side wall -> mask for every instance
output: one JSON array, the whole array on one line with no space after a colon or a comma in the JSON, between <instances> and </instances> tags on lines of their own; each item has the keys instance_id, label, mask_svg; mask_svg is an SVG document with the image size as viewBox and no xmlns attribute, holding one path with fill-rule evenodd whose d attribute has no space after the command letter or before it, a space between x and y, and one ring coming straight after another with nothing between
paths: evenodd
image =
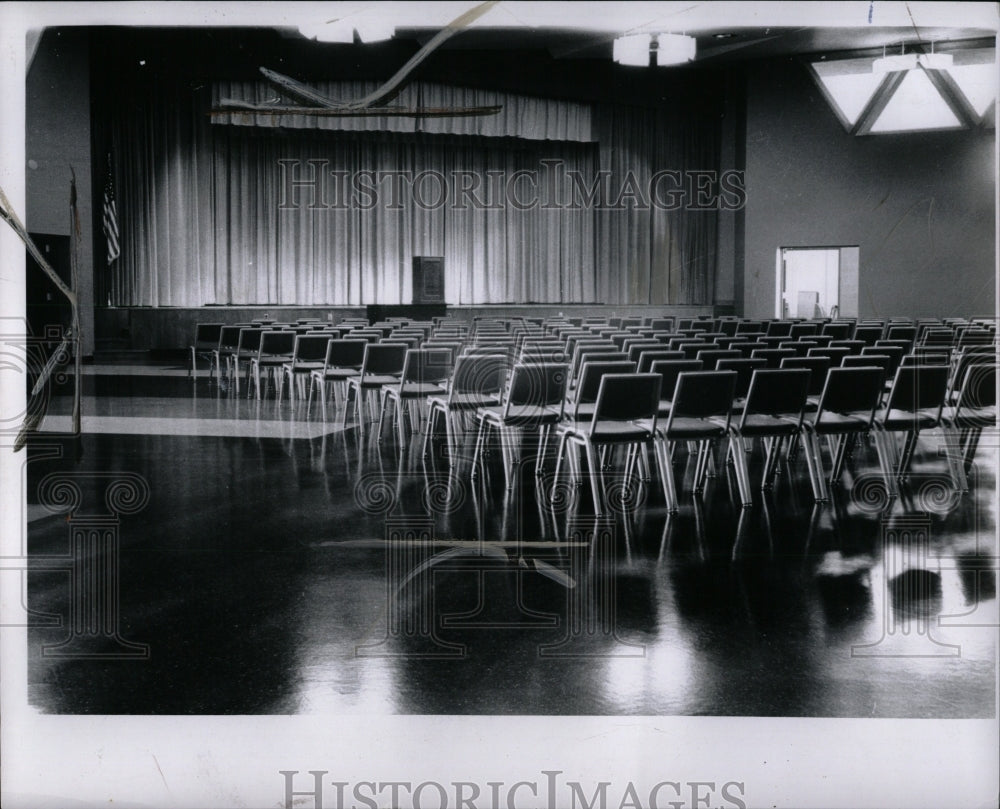
<instances>
[{"instance_id":1,"label":"side wall","mask_svg":"<svg viewBox=\"0 0 1000 809\"><path fill-rule=\"evenodd\" d=\"M746 187L747 191L743 301L745 314L753 318L774 316L776 250L781 246L860 246L859 316L972 316L993 314L995 307L994 129L855 137L846 132L812 80L805 65L789 59L752 66L747 73Z\"/></svg>"},{"instance_id":2,"label":"side wall","mask_svg":"<svg viewBox=\"0 0 1000 809\"><path fill-rule=\"evenodd\" d=\"M84 357L94 354L94 330L91 147L91 128L88 36L85 31L70 29L49 29L44 32L28 71L26 90L26 226L30 232L66 236L70 235L70 219L69 208L71 169L76 178L78 211L82 235L78 243L79 301Z\"/></svg>"}]
</instances>

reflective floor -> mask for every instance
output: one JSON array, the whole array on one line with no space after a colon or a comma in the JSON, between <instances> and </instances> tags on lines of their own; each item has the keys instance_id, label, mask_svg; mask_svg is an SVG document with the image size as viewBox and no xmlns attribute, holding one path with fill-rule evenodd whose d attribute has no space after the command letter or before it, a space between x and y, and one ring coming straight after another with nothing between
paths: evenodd
<instances>
[{"instance_id":1,"label":"reflective floor","mask_svg":"<svg viewBox=\"0 0 1000 809\"><path fill-rule=\"evenodd\" d=\"M783 466L773 491L759 491L760 449L750 454L755 506L741 509L732 468L720 459L703 495L690 493L692 463L683 449L674 458L678 482L684 472L681 512L668 516L658 482L627 487L609 471L610 515L596 520L587 486L554 485L552 452L536 478L529 435L515 488L508 492L496 450L474 480L466 457L450 468L441 441L423 458L419 434L400 449L391 429L380 444L372 429L340 425L340 406L247 400L205 378L190 379L175 365L90 367L84 381L83 438L66 437L71 402L63 390L53 397L27 463L28 700L41 712L88 714L615 714L857 717L992 717L996 709L996 436L983 436L968 495L954 492L934 433L921 438L910 481L895 501L883 496L873 447L858 445L832 502L815 507L802 454Z\"/></svg>"}]
</instances>

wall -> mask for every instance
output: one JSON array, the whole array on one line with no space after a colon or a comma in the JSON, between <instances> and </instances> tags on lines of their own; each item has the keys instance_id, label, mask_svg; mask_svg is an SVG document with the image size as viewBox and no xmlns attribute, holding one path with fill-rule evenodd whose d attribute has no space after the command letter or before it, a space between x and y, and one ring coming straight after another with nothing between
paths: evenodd
<instances>
[{"instance_id":1,"label":"wall","mask_svg":"<svg viewBox=\"0 0 1000 809\"><path fill-rule=\"evenodd\" d=\"M82 235L78 242L79 304L84 357L94 354L92 201L90 118L89 47L86 31L71 29L47 29L43 35L28 70L26 86L26 226L31 233L70 236L69 198L72 168L76 178L78 211Z\"/></svg>"},{"instance_id":2,"label":"wall","mask_svg":"<svg viewBox=\"0 0 1000 809\"><path fill-rule=\"evenodd\" d=\"M757 64L747 70L747 101L744 311L748 317L769 317L774 310L776 248L783 246L860 245L859 312L860 317L991 315L995 308L994 129L854 137L844 130L814 84L805 66L791 59Z\"/></svg>"}]
</instances>

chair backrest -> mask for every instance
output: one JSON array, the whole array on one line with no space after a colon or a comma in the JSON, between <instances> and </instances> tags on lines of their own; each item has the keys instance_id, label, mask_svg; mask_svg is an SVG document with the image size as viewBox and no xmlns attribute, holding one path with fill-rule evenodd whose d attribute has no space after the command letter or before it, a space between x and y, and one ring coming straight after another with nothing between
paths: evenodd
<instances>
[{"instance_id":1,"label":"chair backrest","mask_svg":"<svg viewBox=\"0 0 1000 809\"><path fill-rule=\"evenodd\" d=\"M506 381L510 360L506 354L472 354L460 356L456 361L449 398L462 394L494 395L501 392Z\"/></svg>"},{"instance_id":2,"label":"chair backrest","mask_svg":"<svg viewBox=\"0 0 1000 809\"><path fill-rule=\"evenodd\" d=\"M704 364L701 360L693 359L686 359L682 360L663 360L653 362L650 369L652 373L660 374L662 378L661 395L667 400L671 400L674 393L679 375L683 372L700 371L704 368Z\"/></svg>"},{"instance_id":3,"label":"chair backrest","mask_svg":"<svg viewBox=\"0 0 1000 809\"><path fill-rule=\"evenodd\" d=\"M864 341L842 339L844 340L833 340L828 346L832 348L835 347L839 348L842 347L847 348L850 354L859 354L865 345Z\"/></svg>"},{"instance_id":4,"label":"chair backrest","mask_svg":"<svg viewBox=\"0 0 1000 809\"><path fill-rule=\"evenodd\" d=\"M684 353L681 351L674 351L663 349L648 349L641 352L636 370L640 373L648 373L652 371L652 364L657 361L668 360L684 360Z\"/></svg>"},{"instance_id":5,"label":"chair backrest","mask_svg":"<svg viewBox=\"0 0 1000 809\"><path fill-rule=\"evenodd\" d=\"M867 325L860 325L855 329L854 340L862 341L865 345L874 346L877 340L881 339L884 329L882 326Z\"/></svg>"},{"instance_id":6,"label":"chair backrest","mask_svg":"<svg viewBox=\"0 0 1000 809\"><path fill-rule=\"evenodd\" d=\"M767 323L766 330L766 336L783 337L787 336L791 333L791 329L794 324L790 321L782 321L771 321Z\"/></svg>"},{"instance_id":7,"label":"chair backrest","mask_svg":"<svg viewBox=\"0 0 1000 809\"><path fill-rule=\"evenodd\" d=\"M804 367L794 369L762 369L754 372L744 408L741 423L745 422L748 416L759 414L776 416L781 415L790 415L801 418L806 402L812 372Z\"/></svg>"},{"instance_id":8,"label":"chair backrest","mask_svg":"<svg viewBox=\"0 0 1000 809\"><path fill-rule=\"evenodd\" d=\"M893 358L884 354L865 354L863 355L845 355L840 362L840 367L871 367L875 366L883 368L886 372L887 377L894 373L893 364Z\"/></svg>"},{"instance_id":9,"label":"chair backrest","mask_svg":"<svg viewBox=\"0 0 1000 809\"><path fill-rule=\"evenodd\" d=\"M950 355L946 353L940 353L919 349L913 353L902 356L901 366L926 365L950 365Z\"/></svg>"},{"instance_id":10,"label":"chair backrest","mask_svg":"<svg viewBox=\"0 0 1000 809\"><path fill-rule=\"evenodd\" d=\"M816 335L819 331L819 324L814 322L810 323L793 323L789 332L789 336L794 337L809 335Z\"/></svg>"},{"instance_id":11,"label":"chair backrest","mask_svg":"<svg viewBox=\"0 0 1000 809\"><path fill-rule=\"evenodd\" d=\"M261 328L248 327L240 329L237 349L237 353L241 355L256 354L259 349L263 332Z\"/></svg>"},{"instance_id":12,"label":"chair backrest","mask_svg":"<svg viewBox=\"0 0 1000 809\"><path fill-rule=\"evenodd\" d=\"M370 343L366 346L361 370L362 376L373 375L389 375L393 376L401 374L405 361L406 354L409 349L404 345L399 345L375 343Z\"/></svg>"},{"instance_id":13,"label":"chair backrest","mask_svg":"<svg viewBox=\"0 0 1000 809\"><path fill-rule=\"evenodd\" d=\"M218 346L218 351L231 350L235 350L239 343L240 331L245 327L238 325L224 326L220 331Z\"/></svg>"},{"instance_id":14,"label":"chair backrest","mask_svg":"<svg viewBox=\"0 0 1000 809\"><path fill-rule=\"evenodd\" d=\"M792 350L797 357L806 357L810 348L818 347L818 344L810 340L787 340L782 342L777 346L779 349Z\"/></svg>"},{"instance_id":15,"label":"chair backrest","mask_svg":"<svg viewBox=\"0 0 1000 809\"><path fill-rule=\"evenodd\" d=\"M862 349L861 357L873 355L882 356L888 356L890 360L887 370L887 377L895 373L895 369L901 364L905 349L897 345L877 345L872 347L867 346Z\"/></svg>"},{"instance_id":16,"label":"chair backrest","mask_svg":"<svg viewBox=\"0 0 1000 809\"><path fill-rule=\"evenodd\" d=\"M809 382L807 388L807 395L817 396L822 393L826 380L827 373L832 364L830 357L801 357L797 356L783 359L779 369L804 369L810 372Z\"/></svg>"},{"instance_id":17,"label":"chair backrest","mask_svg":"<svg viewBox=\"0 0 1000 809\"><path fill-rule=\"evenodd\" d=\"M734 398L741 399L747 395L754 370L766 368L766 360L746 358L737 359L725 359L719 360L716 366L716 370L731 370L736 372L737 376L734 392Z\"/></svg>"},{"instance_id":18,"label":"chair backrest","mask_svg":"<svg viewBox=\"0 0 1000 809\"><path fill-rule=\"evenodd\" d=\"M325 363L326 368L359 368L363 365L366 348L370 343L361 339L345 338L341 339L333 339L328 342Z\"/></svg>"},{"instance_id":19,"label":"chair backrest","mask_svg":"<svg viewBox=\"0 0 1000 809\"><path fill-rule=\"evenodd\" d=\"M600 434L602 425L608 422L637 422L648 421L649 436L654 435L662 381L660 375L653 373L644 374L632 373L608 373L601 376L595 407L590 429L592 436Z\"/></svg>"},{"instance_id":20,"label":"chair backrest","mask_svg":"<svg viewBox=\"0 0 1000 809\"><path fill-rule=\"evenodd\" d=\"M996 393L996 384L997 366L995 362L977 363L968 365L962 381L956 406L956 417L960 415L963 410L995 407L997 402Z\"/></svg>"},{"instance_id":21,"label":"chair backrest","mask_svg":"<svg viewBox=\"0 0 1000 809\"><path fill-rule=\"evenodd\" d=\"M944 403L949 371L948 366L908 366L902 365L896 371L886 408L892 410L912 411L934 409L940 410Z\"/></svg>"},{"instance_id":22,"label":"chair backrest","mask_svg":"<svg viewBox=\"0 0 1000 809\"><path fill-rule=\"evenodd\" d=\"M597 402L601 379L605 374L627 374L636 372L636 364L627 360L606 361L598 359L584 363L580 375L575 394L574 409L578 411L579 405Z\"/></svg>"},{"instance_id":23,"label":"chair backrest","mask_svg":"<svg viewBox=\"0 0 1000 809\"><path fill-rule=\"evenodd\" d=\"M569 367L566 363L517 363L512 371L504 408L504 417L508 415L511 407L521 406L548 407L558 405L561 411L564 403Z\"/></svg>"},{"instance_id":24,"label":"chair backrest","mask_svg":"<svg viewBox=\"0 0 1000 809\"><path fill-rule=\"evenodd\" d=\"M658 341L654 339L644 339L624 343L624 348L628 355L629 361L638 362L643 351L662 348L662 344Z\"/></svg>"},{"instance_id":25,"label":"chair backrest","mask_svg":"<svg viewBox=\"0 0 1000 809\"><path fill-rule=\"evenodd\" d=\"M307 334L309 335L300 335L296 337L293 353L293 362L312 362L319 363L325 360L328 344L331 338L327 335Z\"/></svg>"},{"instance_id":26,"label":"chair backrest","mask_svg":"<svg viewBox=\"0 0 1000 809\"><path fill-rule=\"evenodd\" d=\"M818 420L825 411L843 414L866 414L869 424L880 401L885 374L884 369L877 367L848 368L832 367L828 371L824 388L821 395L817 415Z\"/></svg>"},{"instance_id":27,"label":"chair backrest","mask_svg":"<svg viewBox=\"0 0 1000 809\"><path fill-rule=\"evenodd\" d=\"M220 334L224 324L216 323L198 323L196 326L195 343L196 348L200 348L207 349L214 348L218 345Z\"/></svg>"},{"instance_id":28,"label":"chair backrest","mask_svg":"<svg viewBox=\"0 0 1000 809\"><path fill-rule=\"evenodd\" d=\"M738 359L743 357L742 352L737 350L715 349L709 349L698 351L696 358L704 363L704 370L715 370L718 362L723 359Z\"/></svg>"},{"instance_id":29,"label":"chair backrest","mask_svg":"<svg viewBox=\"0 0 1000 809\"><path fill-rule=\"evenodd\" d=\"M917 327L909 325L896 325L890 324L887 329L886 335L886 339L893 340L904 340L911 343L915 340L917 333Z\"/></svg>"},{"instance_id":30,"label":"chair backrest","mask_svg":"<svg viewBox=\"0 0 1000 809\"><path fill-rule=\"evenodd\" d=\"M836 347L829 346L825 347L810 348L806 356L810 357L814 356L830 358L834 362L839 363L843 357L851 353L850 349L846 347Z\"/></svg>"},{"instance_id":31,"label":"chair backrest","mask_svg":"<svg viewBox=\"0 0 1000 809\"><path fill-rule=\"evenodd\" d=\"M836 339L850 339L854 327L852 323L838 322L830 322L824 324L820 334L828 335Z\"/></svg>"},{"instance_id":32,"label":"chair backrest","mask_svg":"<svg viewBox=\"0 0 1000 809\"><path fill-rule=\"evenodd\" d=\"M266 331L261 336L258 353L258 358L284 356L290 359L293 355L297 334L293 331Z\"/></svg>"},{"instance_id":33,"label":"chair backrest","mask_svg":"<svg viewBox=\"0 0 1000 809\"><path fill-rule=\"evenodd\" d=\"M725 417L727 426L732 406L737 375L735 371L715 371L683 371L678 377L668 421L668 428L676 418L694 418Z\"/></svg>"},{"instance_id":34,"label":"chair backrest","mask_svg":"<svg viewBox=\"0 0 1000 809\"><path fill-rule=\"evenodd\" d=\"M401 377L401 386L408 383L421 384L428 384L441 383L449 378L453 370L454 362L450 349L432 348L430 349L410 349L406 351Z\"/></svg>"},{"instance_id":35,"label":"chair backrest","mask_svg":"<svg viewBox=\"0 0 1000 809\"><path fill-rule=\"evenodd\" d=\"M780 368L780 364L783 359L796 356L796 351L789 349L780 349L774 348L772 349L757 349L752 352L751 358L758 358L765 359L768 368L776 369Z\"/></svg>"},{"instance_id":36,"label":"chair backrest","mask_svg":"<svg viewBox=\"0 0 1000 809\"><path fill-rule=\"evenodd\" d=\"M741 341L729 345L729 350L739 350L744 358L751 358L754 351L767 349L767 345L756 341Z\"/></svg>"}]
</instances>

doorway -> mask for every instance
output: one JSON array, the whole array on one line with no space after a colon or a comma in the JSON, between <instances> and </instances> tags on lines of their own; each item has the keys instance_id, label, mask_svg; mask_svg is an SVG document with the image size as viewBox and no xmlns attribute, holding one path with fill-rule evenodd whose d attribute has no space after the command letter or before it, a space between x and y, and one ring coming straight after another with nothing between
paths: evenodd
<instances>
[{"instance_id":1,"label":"doorway","mask_svg":"<svg viewBox=\"0 0 1000 809\"><path fill-rule=\"evenodd\" d=\"M783 247L778 249L775 315L780 318L825 318L843 316L857 317L859 248L855 246L833 247Z\"/></svg>"}]
</instances>

